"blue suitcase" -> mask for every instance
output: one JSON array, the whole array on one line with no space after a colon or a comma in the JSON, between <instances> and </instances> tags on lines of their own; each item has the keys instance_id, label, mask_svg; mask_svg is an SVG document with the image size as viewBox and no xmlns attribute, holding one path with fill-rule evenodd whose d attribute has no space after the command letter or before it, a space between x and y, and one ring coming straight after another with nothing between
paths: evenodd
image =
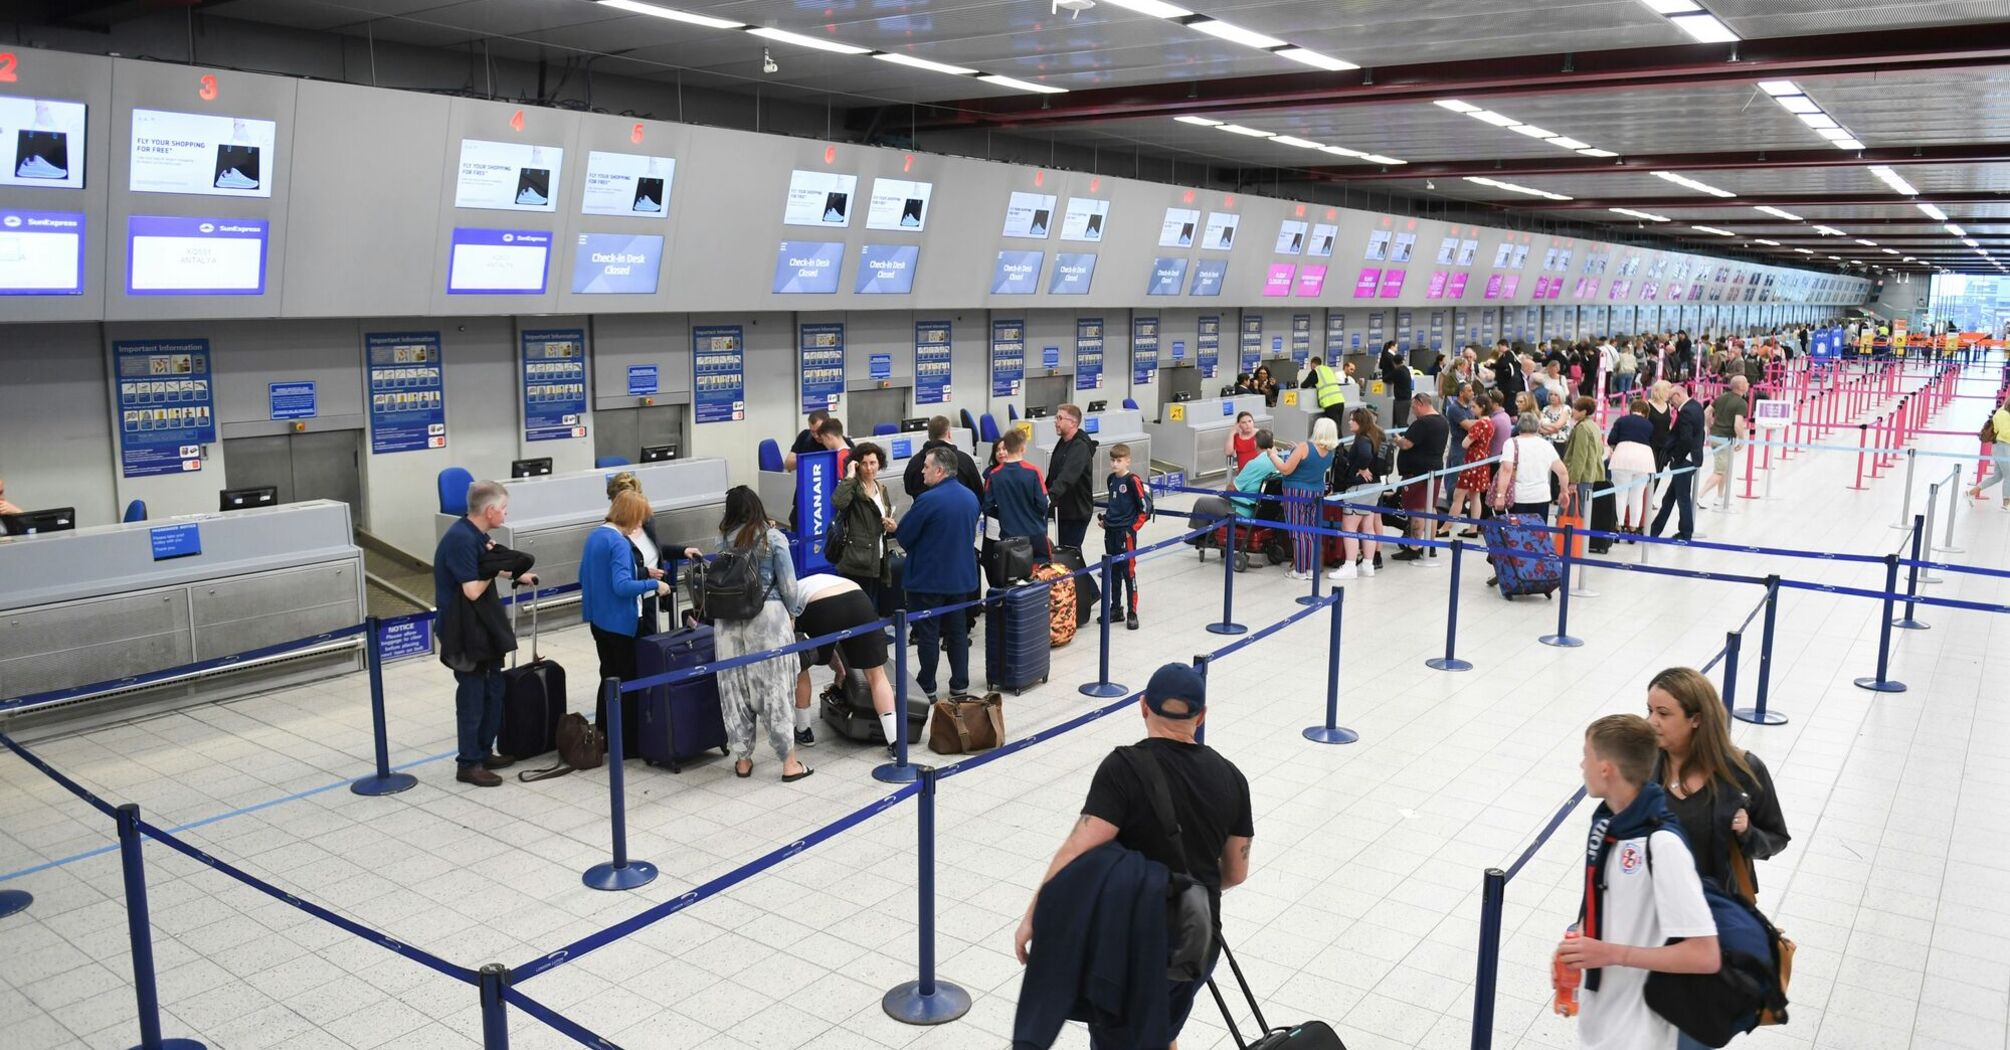
<instances>
[{"instance_id":1,"label":"blue suitcase","mask_svg":"<svg viewBox=\"0 0 2010 1050\"><path fill-rule=\"evenodd\" d=\"M1051 586L1027 584L989 591L985 632L985 677L991 691L1007 690L1017 695L1032 685L1045 682L1049 677L1051 661Z\"/></svg>"},{"instance_id":2,"label":"blue suitcase","mask_svg":"<svg viewBox=\"0 0 2010 1050\"><path fill-rule=\"evenodd\" d=\"M1550 598L1564 582L1565 566L1558 552L1552 533L1543 531L1544 521L1534 514L1508 514L1482 521L1480 525L1500 591L1506 600L1521 595L1541 594Z\"/></svg>"},{"instance_id":3,"label":"blue suitcase","mask_svg":"<svg viewBox=\"0 0 2010 1050\"><path fill-rule=\"evenodd\" d=\"M637 744L640 756L651 765L667 766L673 773L681 772L681 763L715 747L724 755L729 753L716 677L708 674L671 685L646 689L640 693ZM637 671L642 678L711 662L715 659L713 629L703 625L637 639Z\"/></svg>"}]
</instances>

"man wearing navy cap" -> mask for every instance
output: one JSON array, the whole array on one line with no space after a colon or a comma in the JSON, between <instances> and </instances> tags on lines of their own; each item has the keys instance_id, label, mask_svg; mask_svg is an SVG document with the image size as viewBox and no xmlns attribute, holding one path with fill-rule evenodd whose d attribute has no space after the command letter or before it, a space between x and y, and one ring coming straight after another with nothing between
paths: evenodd
<instances>
[{"instance_id":1,"label":"man wearing navy cap","mask_svg":"<svg viewBox=\"0 0 2010 1050\"><path fill-rule=\"evenodd\" d=\"M1177 848L1153 808L1151 798L1135 767L1118 752L1107 756L1095 773L1082 812L1043 878L1043 885L1081 855L1111 841L1186 874L1206 887L1219 929L1221 891L1246 881L1253 829L1252 802L1246 778L1232 763L1194 738L1206 715L1206 679L1191 665L1174 662L1157 669L1145 689L1140 708L1148 735L1133 750L1161 771L1179 827ZM1177 1036L1205 979L1176 983L1171 990L1171 1033ZM1014 938L1018 959L1027 962L1037 892ZM1091 1024L1092 1045L1099 1049L1119 1045L1099 1035Z\"/></svg>"}]
</instances>

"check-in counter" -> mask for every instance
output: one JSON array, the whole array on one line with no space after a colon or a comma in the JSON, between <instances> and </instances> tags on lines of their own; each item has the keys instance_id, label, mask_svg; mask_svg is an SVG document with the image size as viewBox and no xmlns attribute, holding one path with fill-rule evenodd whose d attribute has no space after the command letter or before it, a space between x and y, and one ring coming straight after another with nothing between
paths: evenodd
<instances>
[{"instance_id":1,"label":"check-in counter","mask_svg":"<svg viewBox=\"0 0 2010 1050\"><path fill-rule=\"evenodd\" d=\"M1152 457L1184 471L1190 482L1226 475L1227 464L1223 452L1238 413L1245 411L1252 412L1259 428L1273 426L1274 418L1260 395L1240 395L1235 397L1202 399L1161 405L1161 420L1143 426L1152 439Z\"/></svg>"},{"instance_id":2,"label":"check-in counter","mask_svg":"<svg viewBox=\"0 0 2010 1050\"><path fill-rule=\"evenodd\" d=\"M346 503L311 501L234 512L108 525L0 541L0 696L9 698L146 675L354 626L364 618L363 552L355 545ZM361 666L359 635L278 657L224 668L239 693ZM107 692L19 713L7 725L102 710L121 697L129 704L180 704L229 694L213 674Z\"/></svg>"},{"instance_id":3,"label":"check-in counter","mask_svg":"<svg viewBox=\"0 0 2010 1050\"><path fill-rule=\"evenodd\" d=\"M870 439L887 450L887 463L881 474L882 483L892 499L896 519L905 513L912 500L905 492L904 477L909 464L927 442L926 431L877 436ZM967 428L952 427L947 440L959 450L969 451L974 437Z\"/></svg>"},{"instance_id":4,"label":"check-in counter","mask_svg":"<svg viewBox=\"0 0 2010 1050\"><path fill-rule=\"evenodd\" d=\"M1131 445L1133 471L1147 477L1152 457L1152 440L1144 425L1142 414L1139 410L1121 409L1085 414L1082 429L1098 443L1091 471L1091 486L1099 492L1110 471L1110 447L1120 443ZM1052 417L1028 420L1033 430L1026 454L1027 461L1047 474L1052 451L1059 441Z\"/></svg>"},{"instance_id":5,"label":"check-in counter","mask_svg":"<svg viewBox=\"0 0 2010 1050\"><path fill-rule=\"evenodd\" d=\"M540 589L577 583L577 571L587 536L605 520L608 506L606 483L609 476L624 471L635 475L653 509L656 536L664 548L674 551L688 545L709 549L715 539L729 481L726 461L718 458L700 458L565 473L506 481L510 501L506 523L489 533L500 544L535 556ZM436 533L441 534L458 519L454 515L436 515Z\"/></svg>"}]
</instances>

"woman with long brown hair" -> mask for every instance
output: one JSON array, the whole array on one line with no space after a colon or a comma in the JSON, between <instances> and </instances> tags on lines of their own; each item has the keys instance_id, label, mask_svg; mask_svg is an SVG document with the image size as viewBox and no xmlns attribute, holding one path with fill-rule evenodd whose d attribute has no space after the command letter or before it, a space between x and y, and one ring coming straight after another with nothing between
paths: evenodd
<instances>
[{"instance_id":1,"label":"woman with long brown hair","mask_svg":"<svg viewBox=\"0 0 2010 1050\"><path fill-rule=\"evenodd\" d=\"M1352 439L1335 469L1335 488L1343 497L1344 506L1340 524L1343 532L1379 536L1382 527L1375 500L1388 465L1383 451L1386 440L1375 409L1363 406L1350 412L1347 420ZM1342 564L1328 572L1328 579L1337 581L1374 576L1379 543L1375 540L1342 536Z\"/></svg>"},{"instance_id":2,"label":"woman with long brown hair","mask_svg":"<svg viewBox=\"0 0 2010 1050\"><path fill-rule=\"evenodd\" d=\"M1758 890L1753 862L1779 854L1791 842L1770 774L1758 757L1737 747L1730 738L1726 710L1715 686L1699 671L1677 666L1660 672L1648 683L1647 718L1654 728L1662 751L1655 778L1667 792L1669 806L1682 824L1700 875L1716 879L1723 890L1752 900Z\"/></svg>"}]
</instances>

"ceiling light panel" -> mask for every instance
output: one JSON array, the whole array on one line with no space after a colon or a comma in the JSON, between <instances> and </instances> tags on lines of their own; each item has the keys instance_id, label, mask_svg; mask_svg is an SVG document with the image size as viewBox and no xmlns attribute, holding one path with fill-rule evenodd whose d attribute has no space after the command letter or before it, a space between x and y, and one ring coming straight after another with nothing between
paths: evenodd
<instances>
[{"instance_id":1,"label":"ceiling light panel","mask_svg":"<svg viewBox=\"0 0 2010 1050\"><path fill-rule=\"evenodd\" d=\"M1698 42L1707 43L1733 42L1740 39L1738 35L1714 16L1707 13L1672 14L1667 19Z\"/></svg>"},{"instance_id":2,"label":"ceiling light panel","mask_svg":"<svg viewBox=\"0 0 2010 1050\"><path fill-rule=\"evenodd\" d=\"M987 74L977 77L980 81L1001 87L1034 93L1051 94L1066 93L1067 89L1055 86L1025 81L1001 75Z\"/></svg>"},{"instance_id":3,"label":"ceiling light panel","mask_svg":"<svg viewBox=\"0 0 2010 1050\"><path fill-rule=\"evenodd\" d=\"M896 52L881 52L872 57L892 63L949 75L968 76L976 74L978 70L941 63Z\"/></svg>"},{"instance_id":4,"label":"ceiling light panel","mask_svg":"<svg viewBox=\"0 0 2010 1050\"><path fill-rule=\"evenodd\" d=\"M1767 206L1755 206L1755 210L1780 218L1796 222L1803 221L1802 217L1775 207Z\"/></svg>"},{"instance_id":5,"label":"ceiling light panel","mask_svg":"<svg viewBox=\"0 0 2010 1050\"><path fill-rule=\"evenodd\" d=\"M1301 47L1287 47L1274 51L1278 56L1303 64L1330 71L1340 71L1358 69L1358 65Z\"/></svg>"},{"instance_id":6,"label":"ceiling light panel","mask_svg":"<svg viewBox=\"0 0 2010 1050\"><path fill-rule=\"evenodd\" d=\"M1774 96L1774 101L1790 112L1798 114L1813 114L1822 112L1820 106L1810 98L1803 94Z\"/></svg>"},{"instance_id":7,"label":"ceiling light panel","mask_svg":"<svg viewBox=\"0 0 2010 1050\"><path fill-rule=\"evenodd\" d=\"M1566 136L1555 136L1547 140L1550 144L1572 150L1582 150L1588 148L1588 144Z\"/></svg>"},{"instance_id":8,"label":"ceiling light panel","mask_svg":"<svg viewBox=\"0 0 2010 1050\"><path fill-rule=\"evenodd\" d=\"M813 49L848 55L863 55L871 53L871 49L856 46L819 37L804 35L770 27L760 27L749 30L753 35L778 42Z\"/></svg>"},{"instance_id":9,"label":"ceiling light panel","mask_svg":"<svg viewBox=\"0 0 2010 1050\"><path fill-rule=\"evenodd\" d=\"M1274 133L1237 124L1223 124L1218 126L1218 130L1234 134L1258 138L1266 138L1273 137Z\"/></svg>"},{"instance_id":10,"label":"ceiling light panel","mask_svg":"<svg viewBox=\"0 0 2010 1050\"><path fill-rule=\"evenodd\" d=\"M1434 105L1459 113L1470 113L1479 111L1481 107L1456 99L1435 100Z\"/></svg>"},{"instance_id":11,"label":"ceiling light panel","mask_svg":"<svg viewBox=\"0 0 2010 1050\"><path fill-rule=\"evenodd\" d=\"M1556 137L1555 133L1532 125L1520 124L1507 129L1535 139L1548 139Z\"/></svg>"},{"instance_id":12,"label":"ceiling light panel","mask_svg":"<svg viewBox=\"0 0 2010 1050\"><path fill-rule=\"evenodd\" d=\"M1270 50L1287 46L1288 42L1215 19L1203 18L1185 23L1192 29L1227 41L1262 50Z\"/></svg>"},{"instance_id":13,"label":"ceiling light panel","mask_svg":"<svg viewBox=\"0 0 2010 1050\"><path fill-rule=\"evenodd\" d=\"M1220 127L1226 122L1203 117L1187 115L1183 115L1174 117L1176 121L1202 127Z\"/></svg>"},{"instance_id":14,"label":"ceiling light panel","mask_svg":"<svg viewBox=\"0 0 2010 1050\"><path fill-rule=\"evenodd\" d=\"M1588 148L1575 151L1583 155L1598 158L1613 158L1618 156L1617 152L1595 148Z\"/></svg>"},{"instance_id":15,"label":"ceiling light panel","mask_svg":"<svg viewBox=\"0 0 2010 1050\"><path fill-rule=\"evenodd\" d=\"M1665 15L1689 12L1695 12L1701 10L1700 6L1693 0L1641 0L1647 7L1659 14Z\"/></svg>"},{"instance_id":16,"label":"ceiling light panel","mask_svg":"<svg viewBox=\"0 0 2010 1050\"><path fill-rule=\"evenodd\" d=\"M1667 222L1671 221L1668 217L1637 210L1619 207L1613 207L1608 209L1615 213L1643 220L1657 222Z\"/></svg>"},{"instance_id":17,"label":"ceiling light panel","mask_svg":"<svg viewBox=\"0 0 2010 1050\"><path fill-rule=\"evenodd\" d=\"M1758 87L1770 96L1786 95L1802 93L1795 83L1791 81L1760 81Z\"/></svg>"},{"instance_id":18,"label":"ceiling light panel","mask_svg":"<svg viewBox=\"0 0 2010 1050\"><path fill-rule=\"evenodd\" d=\"M1928 202L1915 202L1915 207L1935 221L1945 222L1948 217L1943 211L1933 204Z\"/></svg>"},{"instance_id":19,"label":"ceiling light panel","mask_svg":"<svg viewBox=\"0 0 2010 1050\"><path fill-rule=\"evenodd\" d=\"M1762 238L1754 238L1752 242L1773 247L1781 247L1780 242Z\"/></svg>"},{"instance_id":20,"label":"ceiling light panel","mask_svg":"<svg viewBox=\"0 0 2010 1050\"><path fill-rule=\"evenodd\" d=\"M1690 225L1690 229L1698 231L1726 237L1736 237L1734 232L1718 228L1701 225Z\"/></svg>"},{"instance_id":21,"label":"ceiling light panel","mask_svg":"<svg viewBox=\"0 0 2010 1050\"><path fill-rule=\"evenodd\" d=\"M1839 148L1847 150L1861 150L1867 147L1859 140L1852 138L1834 140L1833 145Z\"/></svg>"},{"instance_id":22,"label":"ceiling light panel","mask_svg":"<svg viewBox=\"0 0 2010 1050\"><path fill-rule=\"evenodd\" d=\"M1496 127L1511 127L1521 123L1513 118L1488 110L1471 110L1468 115Z\"/></svg>"},{"instance_id":23,"label":"ceiling light panel","mask_svg":"<svg viewBox=\"0 0 2010 1050\"><path fill-rule=\"evenodd\" d=\"M1271 141L1280 144L1302 148L1319 149L1321 144L1317 142L1287 135L1279 135L1273 137Z\"/></svg>"},{"instance_id":24,"label":"ceiling light panel","mask_svg":"<svg viewBox=\"0 0 2010 1050\"><path fill-rule=\"evenodd\" d=\"M1101 0L1110 6L1153 17L1171 20L1190 17L1192 12L1160 0Z\"/></svg>"},{"instance_id":25,"label":"ceiling light panel","mask_svg":"<svg viewBox=\"0 0 2010 1050\"><path fill-rule=\"evenodd\" d=\"M745 23L668 8L635 0L599 0L602 6L637 14L641 14L708 28L726 30L745 28Z\"/></svg>"},{"instance_id":26,"label":"ceiling light panel","mask_svg":"<svg viewBox=\"0 0 2010 1050\"><path fill-rule=\"evenodd\" d=\"M1837 129L1841 126L1828 114L1821 112L1799 114L1799 119L1808 126L1817 130L1832 129Z\"/></svg>"}]
</instances>

